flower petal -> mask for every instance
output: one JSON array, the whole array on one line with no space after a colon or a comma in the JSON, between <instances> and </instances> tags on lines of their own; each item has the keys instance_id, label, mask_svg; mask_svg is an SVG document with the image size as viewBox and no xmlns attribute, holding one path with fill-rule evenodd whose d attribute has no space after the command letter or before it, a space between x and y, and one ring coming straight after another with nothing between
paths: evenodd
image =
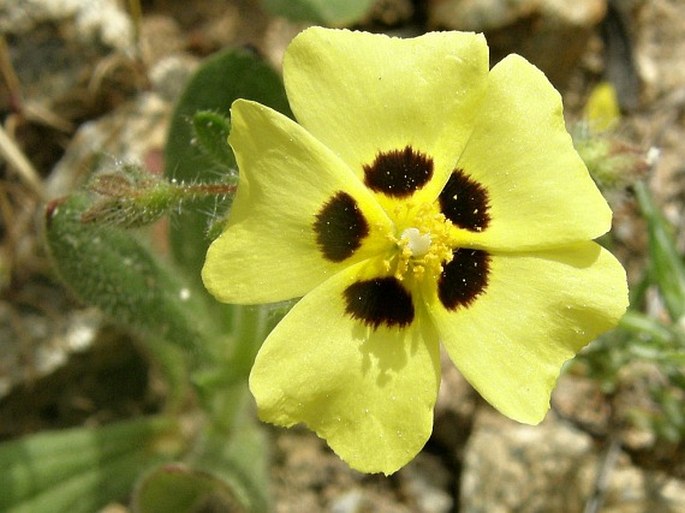
<instances>
[{"instance_id":1,"label":"flower petal","mask_svg":"<svg viewBox=\"0 0 685 513\"><path fill-rule=\"evenodd\" d=\"M284 58L284 81L291 106L297 120L322 142L332 149L361 177L364 165L370 165L380 152L401 151L408 146L427 155L435 161L435 189L430 194L435 198L470 134L484 88L488 70L488 50L484 37L473 33L453 32L430 33L416 38L404 39L383 35L313 27L302 32L290 43Z\"/></svg>"},{"instance_id":2,"label":"flower petal","mask_svg":"<svg viewBox=\"0 0 685 513\"><path fill-rule=\"evenodd\" d=\"M521 422L535 424L542 420L549 407L550 395L564 361L573 357L577 351L599 334L615 326L627 307L627 283L624 269L612 255L594 242L587 242L548 251L523 254L490 254L488 279L484 291L467 306L450 311L442 305L434 291L429 302L429 311L435 322L442 341L455 365L484 398L504 414Z\"/></svg>"},{"instance_id":3,"label":"flower petal","mask_svg":"<svg viewBox=\"0 0 685 513\"><path fill-rule=\"evenodd\" d=\"M491 220L486 229L469 237L469 245L495 249L536 249L593 239L608 231L611 223L611 211L589 175L583 162L575 150L564 123L561 98L542 72L520 56L510 55L494 67L489 75L487 92L482 104L477 124L457 165L460 170L486 190L489 202L488 213Z\"/></svg>"},{"instance_id":4,"label":"flower petal","mask_svg":"<svg viewBox=\"0 0 685 513\"><path fill-rule=\"evenodd\" d=\"M240 180L226 230L210 245L203 270L203 280L208 290L221 301L245 304L277 301L301 296L342 268L385 249L392 242L384 236L391 228L390 221L373 196L351 172L343 162L292 120L269 108L253 102L238 100L232 105L232 128L229 141L234 150L240 171Z\"/></svg>"},{"instance_id":5,"label":"flower petal","mask_svg":"<svg viewBox=\"0 0 685 513\"><path fill-rule=\"evenodd\" d=\"M278 325L268 337L257 356L250 378L250 388L257 402L260 416L265 421L288 427L302 422L327 441L331 448L351 466L361 471L392 473L412 459L424 445L432 430L433 409L440 380L437 335L425 313L417 314L409 326L400 328L368 327L350 317L345 308L344 294L348 287L360 281L365 262L339 273L305 296Z\"/></svg>"}]
</instances>

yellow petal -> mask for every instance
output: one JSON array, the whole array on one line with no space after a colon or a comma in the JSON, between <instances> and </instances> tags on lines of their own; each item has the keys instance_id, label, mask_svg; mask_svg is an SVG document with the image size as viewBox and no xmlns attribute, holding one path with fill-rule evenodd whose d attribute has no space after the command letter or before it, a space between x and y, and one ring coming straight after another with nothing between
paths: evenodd
<instances>
[{"instance_id":1,"label":"yellow petal","mask_svg":"<svg viewBox=\"0 0 685 513\"><path fill-rule=\"evenodd\" d=\"M616 89L610 82L605 81L598 84L593 88L584 108L584 116L592 129L600 132L609 130L616 127L620 119L620 107L618 101Z\"/></svg>"},{"instance_id":2,"label":"yellow petal","mask_svg":"<svg viewBox=\"0 0 685 513\"><path fill-rule=\"evenodd\" d=\"M226 230L210 245L202 273L205 286L218 299L225 302L247 304L277 301L302 296L335 272L382 250L392 243L384 236L390 229L390 221L372 195L343 162L292 120L260 104L238 99L232 106L232 126L229 141L234 150L240 173L240 180ZM361 246L343 261L332 261L323 255L314 227L317 217L327 203L341 191L353 199L368 226L368 235L360 241Z\"/></svg>"},{"instance_id":3,"label":"yellow petal","mask_svg":"<svg viewBox=\"0 0 685 513\"><path fill-rule=\"evenodd\" d=\"M489 76L487 93L482 103L477 125L458 163L464 173L484 187L488 194L490 223L482 232L472 234L468 244L493 249L517 250L549 247L596 238L609 230L611 222L611 211L592 180L583 162L575 150L564 125L561 97L540 71L520 56L510 55L494 67Z\"/></svg>"},{"instance_id":4,"label":"yellow petal","mask_svg":"<svg viewBox=\"0 0 685 513\"><path fill-rule=\"evenodd\" d=\"M288 427L302 422L327 441L331 448L352 467L363 472L392 473L412 459L424 445L432 430L433 409L440 379L437 335L424 315L418 313L411 324L404 328L389 328L382 326L374 330L352 319L346 311L343 298L344 290L361 277L363 262L339 273L304 297L275 328L259 351L250 378L250 388L256 400L260 417L265 421Z\"/></svg>"},{"instance_id":5,"label":"yellow petal","mask_svg":"<svg viewBox=\"0 0 685 513\"><path fill-rule=\"evenodd\" d=\"M314 27L301 32L288 47L284 60L284 80L291 107L298 121L327 146L332 148L361 178L364 164L371 164L378 153L403 149L408 145L435 160L435 179L425 193L435 198L468 138L485 85L488 69L488 49L483 36L470 33L452 32L430 33L416 38L404 39L377 34Z\"/></svg>"},{"instance_id":6,"label":"yellow petal","mask_svg":"<svg viewBox=\"0 0 685 513\"><path fill-rule=\"evenodd\" d=\"M491 255L488 282L483 293L468 306L451 311L445 309L434 294L430 300L429 310L451 359L466 378L488 402L504 414L520 422L535 424L542 420L549 407L549 398L563 363L599 334L615 326L627 307L627 288L625 272L620 264L609 252L591 241L544 252Z\"/></svg>"}]
</instances>

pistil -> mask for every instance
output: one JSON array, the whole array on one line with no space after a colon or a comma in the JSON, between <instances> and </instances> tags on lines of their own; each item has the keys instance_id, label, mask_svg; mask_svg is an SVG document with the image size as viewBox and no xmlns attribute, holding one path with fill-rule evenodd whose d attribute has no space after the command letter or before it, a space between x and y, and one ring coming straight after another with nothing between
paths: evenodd
<instances>
[{"instance_id":1,"label":"pistil","mask_svg":"<svg viewBox=\"0 0 685 513\"><path fill-rule=\"evenodd\" d=\"M397 253L386 263L386 268L390 271L394 267L394 277L400 280L405 280L409 271L414 279L422 279L427 272L435 278L442 272L443 266L452 260L454 246L456 242L450 236L450 222L432 205L428 204L414 205L410 203L397 208L395 212L395 222L399 236L392 236L398 249Z\"/></svg>"}]
</instances>

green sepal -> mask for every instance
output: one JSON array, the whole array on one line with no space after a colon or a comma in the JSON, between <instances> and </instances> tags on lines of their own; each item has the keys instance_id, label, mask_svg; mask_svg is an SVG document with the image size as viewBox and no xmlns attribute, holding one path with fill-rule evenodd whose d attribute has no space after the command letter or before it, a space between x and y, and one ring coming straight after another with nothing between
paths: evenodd
<instances>
[{"instance_id":1,"label":"green sepal","mask_svg":"<svg viewBox=\"0 0 685 513\"><path fill-rule=\"evenodd\" d=\"M100 196L82 215L83 222L111 225L127 228L134 228L143 226L153 223L169 212L175 206L180 205L183 199L182 190L158 176L147 173L138 166L127 164L112 172L106 173L100 173L94 176L86 186L89 191L96 193Z\"/></svg>"},{"instance_id":2,"label":"green sepal","mask_svg":"<svg viewBox=\"0 0 685 513\"><path fill-rule=\"evenodd\" d=\"M147 417L96 428L77 428L53 432L43 432L0 444L0 511L10 513L92 513L111 501L119 500L129 492L141 471L176 457L185 448L177 425L173 420L162 417Z\"/></svg>"},{"instance_id":3,"label":"green sepal","mask_svg":"<svg viewBox=\"0 0 685 513\"><path fill-rule=\"evenodd\" d=\"M262 0L265 9L274 15L281 16L294 21L309 21L330 26L346 26L359 21L368 14L375 0L357 0L353 1L345 0Z\"/></svg>"},{"instance_id":4,"label":"green sepal","mask_svg":"<svg viewBox=\"0 0 685 513\"><path fill-rule=\"evenodd\" d=\"M144 335L165 340L197 357L205 355L209 348L208 342L216 339L215 327L204 306L203 297L194 293L170 267L164 266L129 232L113 227L102 227L81 222L82 213L90 207L88 195L77 194L62 200L57 200L48 206L46 217L46 239L56 269L63 280L82 301L100 308L115 321Z\"/></svg>"},{"instance_id":5,"label":"green sepal","mask_svg":"<svg viewBox=\"0 0 685 513\"><path fill-rule=\"evenodd\" d=\"M597 132L593 130L585 123L578 123L572 126L571 132L575 147L587 167L590 174L599 187L605 194L612 191L621 191L626 187L632 185L645 175L649 166L644 154L640 149L623 141L612 132Z\"/></svg>"}]
</instances>

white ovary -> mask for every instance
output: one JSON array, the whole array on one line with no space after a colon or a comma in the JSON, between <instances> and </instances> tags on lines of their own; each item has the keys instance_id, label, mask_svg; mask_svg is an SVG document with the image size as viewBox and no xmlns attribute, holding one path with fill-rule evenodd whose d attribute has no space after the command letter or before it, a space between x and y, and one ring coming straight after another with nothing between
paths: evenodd
<instances>
[{"instance_id":1,"label":"white ovary","mask_svg":"<svg viewBox=\"0 0 685 513\"><path fill-rule=\"evenodd\" d=\"M414 227L404 229L400 237L402 241L406 241L407 247L410 251L413 257L420 257L424 255L429 251L431 244L431 238L429 233L421 233L420 230Z\"/></svg>"}]
</instances>

